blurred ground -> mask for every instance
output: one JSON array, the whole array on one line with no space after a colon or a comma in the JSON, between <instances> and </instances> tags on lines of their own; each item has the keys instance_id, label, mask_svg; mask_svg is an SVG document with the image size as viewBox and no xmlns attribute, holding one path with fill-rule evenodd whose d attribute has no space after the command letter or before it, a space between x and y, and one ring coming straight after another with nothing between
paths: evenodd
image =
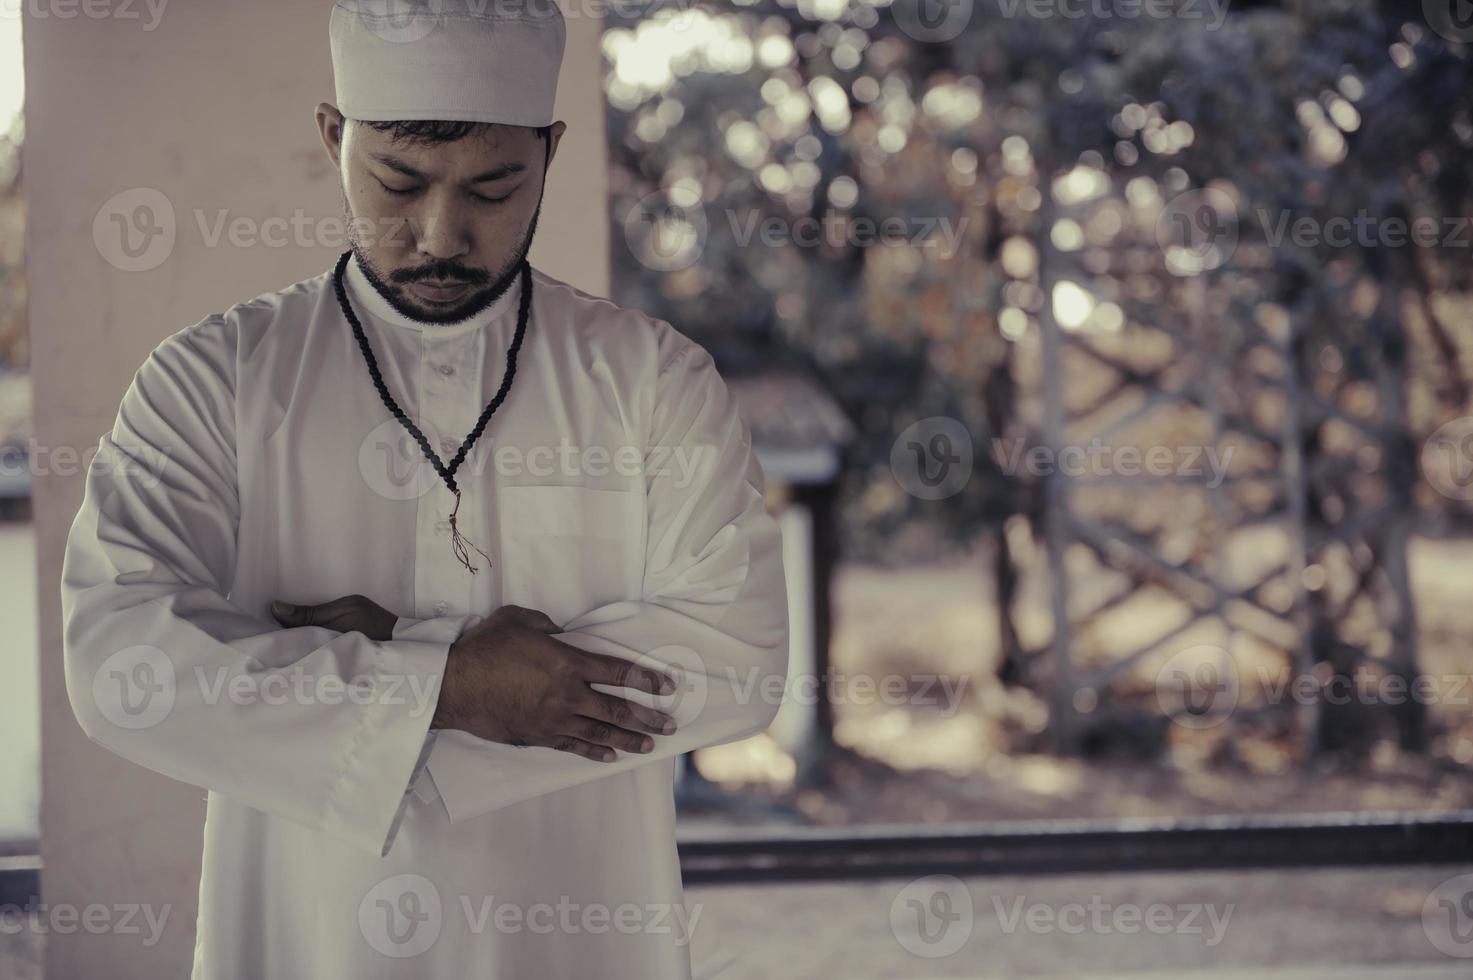
<instances>
[{"instance_id":1,"label":"blurred ground","mask_svg":"<svg viewBox=\"0 0 1473 980\"><path fill-rule=\"evenodd\" d=\"M1462 980L1473 975L1473 944L1435 912L1424 916L1426 897L1448 878L1473 868L1448 866L1388 869L972 879L965 883L972 911L953 905L951 925L932 933L935 946L919 945L906 924L907 881L688 888L687 902L693 922L692 955L698 980L917 980L924 978L975 978L979 980L1410 980ZM23 928L12 918L0 932L0 976L10 980L40 980L37 962L44 935L34 918ZM1131 925L1130 912L1163 908L1154 931ZM1465 958L1443 954L1434 944L1452 938ZM945 956L919 956L906 946L932 953L943 951L947 942L959 947ZM1092 906L1105 911L1078 915L1073 910Z\"/></svg>"},{"instance_id":2,"label":"blurred ground","mask_svg":"<svg viewBox=\"0 0 1473 980\"><path fill-rule=\"evenodd\" d=\"M1438 952L1428 932L1445 941L1447 931L1435 915L1423 919L1424 901L1438 884L1468 867L1412 867L1390 870L1346 870L976 879L966 881L973 912L954 921L961 947L950 955L930 959L907 951L901 938L915 946L914 934L891 928L892 909L907 881L688 889L687 902L702 909L694 931L693 954L698 976L723 980L784 980L802 978L1057 978L1061 980L1371 980L1452 980L1473 976L1473 958L1459 959ZM1109 926L1117 912L1164 905L1173 931L1160 934ZM1094 917L1073 918L1069 907L1092 902L1107 910L1104 929L1094 929ZM1014 909L1029 910L1009 932ZM1225 926L1214 932L1209 908ZM1029 930L1028 920L1056 925ZM1466 956L1473 957L1473 944L1464 943Z\"/></svg>"}]
</instances>

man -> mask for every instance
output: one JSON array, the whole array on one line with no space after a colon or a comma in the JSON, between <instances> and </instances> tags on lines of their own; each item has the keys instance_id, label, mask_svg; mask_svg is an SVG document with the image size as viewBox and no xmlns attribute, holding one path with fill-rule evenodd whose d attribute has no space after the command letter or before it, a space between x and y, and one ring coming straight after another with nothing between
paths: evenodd
<instances>
[{"instance_id":1,"label":"man","mask_svg":"<svg viewBox=\"0 0 1473 980\"><path fill-rule=\"evenodd\" d=\"M554 5L441 0L374 12L367 3L339 0L330 20L337 103L316 109L323 141L341 177L354 246L333 271L257 298L167 337L140 368L96 457L66 549L62 588L68 692L88 736L127 759L209 791L193 977L207 979L402 977L664 978L689 976L689 929L674 844L673 773L678 754L762 731L778 707L770 692L786 671L787 624L779 543L747 432L708 354L665 323L580 292L526 265L547 173L565 127L551 115L565 28Z\"/></svg>"}]
</instances>

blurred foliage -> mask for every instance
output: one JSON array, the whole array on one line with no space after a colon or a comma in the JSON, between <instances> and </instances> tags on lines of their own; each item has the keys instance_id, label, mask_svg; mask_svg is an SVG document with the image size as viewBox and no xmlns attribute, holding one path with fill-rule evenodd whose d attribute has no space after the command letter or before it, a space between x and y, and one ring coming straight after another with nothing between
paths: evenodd
<instances>
[{"instance_id":1,"label":"blurred foliage","mask_svg":"<svg viewBox=\"0 0 1473 980\"><path fill-rule=\"evenodd\" d=\"M23 119L17 115L8 133L0 133L0 452L25 446L32 431L29 377L29 333L27 321L27 281L24 264L25 201L22 188L20 147L23 133Z\"/></svg>"},{"instance_id":2,"label":"blurred foliage","mask_svg":"<svg viewBox=\"0 0 1473 980\"><path fill-rule=\"evenodd\" d=\"M20 149L23 127L22 119L17 117L8 133L0 134L0 369L24 369L28 362L28 335L25 318L27 292L23 261L25 214L21 177Z\"/></svg>"},{"instance_id":3,"label":"blurred foliage","mask_svg":"<svg viewBox=\"0 0 1473 980\"><path fill-rule=\"evenodd\" d=\"M905 31L905 11L861 0L756 1L655 7L641 17L611 18L605 41L616 298L670 321L715 352L725 371L784 364L810 370L832 390L860 430L842 482L845 551L869 559L916 557L997 529L1014 513L1037 525L1037 486L1000 475L986 450L991 438L1038 427L1017 361L1038 339L1040 316L1052 312L1069 330L1127 341L1143 326L1186 322L1191 302L1204 303L1224 348L1289 324L1310 385L1327 402L1364 384L1387 355L1406 366L1407 441L1468 410L1473 347L1467 326L1473 232L1463 227L1461 245L1420 248L1269 242L1281 218L1463 216L1473 212L1466 155L1473 146L1473 64L1468 47L1437 36L1416 8L1351 1L1233 6L1220 27L1199 18L1004 17L1006 5L976 4L967 29L949 43L920 42ZM939 506L904 494L889 471L891 442L910 422L936 414L957 418L972 431L984 476ZM1202 266L1203 255L1170 247L1157 233L1164 208L1181 194L1211 190L1238 234L1238 247ZM756 220L825 219L850 231L819 242L743 240ZM853 241L852 229L890 218L904 221L905 242ZM1040 264L1066 262L1076 291L1044 290ZM1447 505L1433 494L1419 495L1427 508Z\"/></svg>"}]
</instances>

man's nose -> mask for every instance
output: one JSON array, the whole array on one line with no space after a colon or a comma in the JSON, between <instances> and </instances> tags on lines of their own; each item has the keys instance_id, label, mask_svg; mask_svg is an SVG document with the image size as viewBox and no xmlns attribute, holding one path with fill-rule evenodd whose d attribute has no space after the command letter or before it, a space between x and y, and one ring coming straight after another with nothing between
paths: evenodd
<instances>
[{"instance_id":1,"label":"man's nose","mask_svg":"<svg viewBox=\"0 0 1473 980\"><path fill-rule=\"evenodd\" d=\"M452 259L468 254L471 249L468 215L464 203L456 201L449 193L432 193L426 197L424 206L418 216L419 227L415 229L417 251L428 258L439 260Z\"/></svg>"}]
</instances>

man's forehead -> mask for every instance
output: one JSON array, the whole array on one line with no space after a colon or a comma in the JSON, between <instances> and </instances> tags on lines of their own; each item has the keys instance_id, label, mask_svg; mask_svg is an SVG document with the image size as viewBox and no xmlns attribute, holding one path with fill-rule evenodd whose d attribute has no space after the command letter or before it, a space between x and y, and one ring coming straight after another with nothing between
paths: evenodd
<instances>
[{"instance_id":1,"label":"man's forehead","mask_svg":"<svg viewBox=\"0 0 1473 980\"><path fill-rule=\"evenodd\" d=\"M404 136L362 124L351 126L353 133L353 152L385 165L407 167L423 171L449 170L481 172L500 171L515 173L525 170L537 145L537 131L529 128L500 125L481 127L455 140L429 140Z\"/></svg>"}]
</instances>

